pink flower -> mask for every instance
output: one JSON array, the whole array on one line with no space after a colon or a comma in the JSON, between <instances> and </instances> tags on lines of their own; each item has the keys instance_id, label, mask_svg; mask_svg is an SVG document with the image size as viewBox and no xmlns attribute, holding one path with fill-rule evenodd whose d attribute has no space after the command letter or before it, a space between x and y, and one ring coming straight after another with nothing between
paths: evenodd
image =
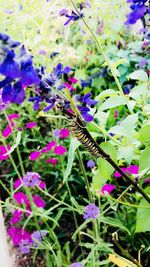
<instances>
[{"instance_id":1,"label":"pink flower","mask_svg":"<svg viewBox=\"0 0 150 267\"><path fill-rule=\"evenodd\" d=\"M54 147L56 143L55 141L53 141L49 142L46 146L46 148L48 151L52 150L53 146Z\"/></svg>"},{"instance_id":2,"label":"pink flower","mask_svg":"<svg viewBox=\"0 0 150 267\"><path fill-rule=\"evenodd\" d=\"M63 146L59 145L57 146L55 146L54 151L55 154L62 155L65 153L66 153L67 149Z\"/></svg>"},{"instance_id":3,"label":"pink flower","mask_svg":"<svg viewBox=\"0 0 150 267\"><path fill-rule=\"evenodd\" d=\"M0 161L4 160L10 157L8 156L10 155L5 155L10 149L12 147L8 146L4 147L6 146L0 146Z\"/></svg>"},{"instance_id":4,"label":"pink flower","mask_svg":"<svg viewBox=\"0 0 150 267\"><path fill-rule=\"evenodd\" d=\"M37 123L35 122L29 122L26 124L26 128L31 129L37 126Z\"/></svg>"},{"instance_id":5,"label":"pink flower","mask_svg":"<svg viewBox=\"0 0 150 267\"><path fill-rule=\"evenodd\" d=\"M127 172L131 173L132 174L138 174L139 168L139 166L135 165L129 165L131 166L121 168L121 169L124 173ZM114 177L118 178L122 176L117 170L114 174Z\"/></svg>"},{"instance_id":6,"label":"pink flower","mask_svg":"<svg viewBox=\"0 0 150 267\"><path fill-rule=\"evenodd\" d=\"M70 90L77 90L73 87L72 86L72 85L67 82L63 85L66 87Z\"/></svg>"},{"instance_id":7,"label":"pink flower","mask_svg":"<svg viewBox=\"0 0 150 267\"><path fill-rule=\"evenodd\" d=\"M15 210L13 214L13 217L11 219L11 224L15 224L21 221L21 215L24 213L22 211L16 210Z\"/></svg>"},{"instance_id":8,"label":"pink flower","mask_svg":"<svg viewBox=\"0 0 150 267\"><path fill-rule=\"evenodd\" d=\"M50 158L45 161L47 163L51 163L52 165L56 165L58 161L58 159L56 158Z\"/></svg>"},{"instance_id":9,"label":"pink flower","mask_svg":"<svg viewBox=\"0 0 150 267\"><path fill-rule=\"evenodd\" d=\"M18 192L14 194L13 197L17 202L17 203L21 205L23 203L27 205L28 206L30 206L30 203L27 197L24 193L20 192Z\"/></svg>"},{"instance_id":10,"label":"pink flower","mask_svg":"<svg viewBox=\"0 0 150 267\"><path fill-rule=\"evenodd\" d=\"M14 189L17 189L22 183L21 179L20 178L18 179L14 182Z\"/></svg>"},{"instance_id":11,"label":"pink flower","mask_svg":"<svg viewBox=\"0 0 150 267\"><path fill-rule=\"evenodd\" d=\"M131 165L127 167L127 171L131 173L132 174L138 174L139 170L139 166L135 165Z\"/></svg>"},{"instance_id":12,"label":"pink flower","mask_svg":"<svg viewBox=\"0 0 150 267\"><path fill-rule=\"evenodd\" d=\"M46 187L46 183L42 181L40 181L39 186L42 190L43 189Z\"/></svg>"},{"instance_id":13,"label":"pink flower","mask_svg":"<svg viewBox=\"0 0 150 267\"><path fill-rule=\"evenodd\" d=\"M36 206L40 208L46 207L44 206L46 205L44 200L38 195L34 195L36 196L33 196L33 200Z\"/></svg>"},{"instance_id":14,"label":"pink flower","mask_svg":"<svg viewBox=\"0 0 150 267\"><path fill-rule=\"evenodd\" d=\"M117 118L119 114L118 110L114 110L114 118Z\"/></svg>"},{"instance_id":15,"label":"pink flower","mask_svg":"<svg viewBox=\"0 0 150 267\"><path fill-rule=\"evenodd\" d=\"M20 116L16 113L15 113L8 115L8 120L10 120L10 121L14 119L18 119L19 117Z\"/></svg>"},{"instance_id":16,"label":"pink flower","mask_svg":"<svg viewBox=\"0 0 150 267\"><path fill-rule=\"evenodd\" d=\"M60 138L63 139L67 138L70 134L70 131L69 130L64 128L65 129L61 129L60 132Z\"/></svg>"},{"instance_id":17,"label":"pink flower","mask_svg":"<svg viewBox=\"0 0 150 267\"><path fill-rule=\"evenodd\" d=\"M49 151L46 147L44 148L39 152L43 153L47 153Z\"/></svg>"},{"instance_id":18,"label":"pink flower","mask_svg":"<svg viewBox=\"0 0 150 267\"><path fill-rule=\"evenodd\" d=\"M77 79L73 77L69 77L68 80L69 81L72 83L73 83L73 84L78 82L78 79Z\"/></svg>"},{"instance_id":19,"label":"pink flower","mask_svg":"<svg viewBox=\"0 0 150 267\"><path fill-rule=\"evenodd\" d=\"M150 178L148 178L144 180L144 183L150 183Z\"/></svg>"},{"instance_id":20,"label":"pink flower","mask_svg":"<svg viewBox=\"0 0 150 267\"><path fill-rule=\"evenodd\" d=\"M2 131L2 135L5 139L6 138L12 133L14 124L12 121L12 123L7 125L7 127Z\"/></svg>"},{"instance_id":21,"label":"pink flower","mask_svg":"<svg viewBox=\"0 0 150 267\"><path fill-rule=\"evenodd\" d=\"M34 151L30 153L29 159L32 161L33 161L40 157L41 152L38 151Z\"/></svg>"},{"instance_id":22,"label":"pink flower","mask_svg":"<svg viewBox=\"0 0 150 267\"><path fill-rule=\"evenodd\" d=\"M32 241L30 233L28 233L25 229L19 228L17 228L13 226L11 226L8 230L8 234L11 239L11 240L15 246L19 245L22 239L23 240L28 240L29 242L33 242Z\"/></svg>"},{"instance_id":23,"label":"pink flower","mask_svg":"<svg viewBox=\"0 0 150 267\"><path fill-rule=\"evenodd\" d=\"M111 184L104 184L102 188L101 189L102 194L105 194L106 191L108 194L112 194L110 193L117 187L115 185Z\"/></svg>"}]
</instances>

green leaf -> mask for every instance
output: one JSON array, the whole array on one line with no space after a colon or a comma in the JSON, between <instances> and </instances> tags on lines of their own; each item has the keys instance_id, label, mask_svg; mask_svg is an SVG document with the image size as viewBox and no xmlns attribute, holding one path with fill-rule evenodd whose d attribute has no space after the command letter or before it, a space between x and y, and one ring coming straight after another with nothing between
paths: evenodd
<instances>
[{"instance_id":1,"label":"green leaf","mask_svg":"<svg viewBox=\"0 0 150 267\"><path fill-rule=\"evenodd\" d=\"M98 169L101 177L104 177L105 180L110 179L112 172L113 174L114 169L106 160L102 158L99 158L97 159ZM102 142L100 146L106 153L110 155L113 160L116 161L117 159L117 152L115 147L109 142Z\"/></svg>"},{"instance_id":2,"label":"green leaf","mask_svg":"<svg viewBox=\"0 0 150 267\"><path fill-rule=\"evenodd\" d=\"M144 70L140 69L138 70L137 70L130 74L128 77L135 80L143 81L147 82L148 81L148 77L146 72Z\"/></svg>"},{"instance_id":3,"label":"green leaf","mask_svg":"<svg viewBox=\"0 0 150 267\"><path fill-rule=\"evenodd\" d=\"M11 145L11 149L4 155L8 155L12 153L16 148L19 144L21 140L21 131L18 131L16 139L16 143L12 146Z\"/></svg>"},{"instance_id":4,"label":"green leaf","mask_svg":"<svg viewBox=\"0 0 150 267\"><path fill-rule=\"evenodd\" d=\"M150 124L143 126L140 130L140 140L144 143L150 143Z\"/></svg>"},{"instance_id":5,"label":"green leaf","mask_svg":"<svg viewBox=\"0 0 150 267\"><path fill-rule=\"evenodd\" d=\"M149 208L145 209L139 208L137 209L136 220L136 228L135 232L143 232L150 231L150 208L148 209ZM143 198L139 204L139 206L148 206L150 207L149 203L144 199Z\"/></svg>"},{"instance_id":6,"label":"green leaf","mask_svg":"<svg viewBox=\"0 0 150 267\"><path fill-rule=\"evenodd\" d=\"M63 183L65 183L67 179L71 172L72 167L75 154L75 150L80 146L80 142L75 138L72 138L70 144L68 155L68 160L66 169L64 175Z\"/></svg>"},{"instance_id":7,"label":"green leaf","mask_svg":"<svg viewBox=\"0 0 150 267\"><path fill-rule=\"evenodd\" d=\"M127 97L125 96L114 96L116 97L111 97L106 100L101 106L99 109L102 111L103 110L104 110L116 107L123 105L126 105L128 102L129 101Z\"/></svg>"},{"instance_id":8,"label":"green leaf","mask_svg":"<svg viewBox=\"0 0 150 267\"><path fill-rule=\"evenodd\" d=\"M149 146L143 150L140 157L139 161L140 171L147 169L149 169L150 167L150 146Z\"/></svg>"},{"instance_id":9,"label":"green leaf","mask_svg":"<svg viewBox=\"0 0 150 267\"><path fill-rule=\"evenodd\" d=\"M116 218L108 217L101 216L98 218L100 222L102 222L106 224L108 224L115 227L125 230L130 236L130 232L127 227L124 226L120 220Z\"/></svg>"},{"instance_id":10,"label":"green leaf","mask_svg":"<svg viewBox=\"0 0 150 267\"><path fill-rule=\"evenodd\" d=\"M115 126L109 129L109 132L113 132L112 133L120 135L129 137L129 132L130 134L131 135L133 131L137 124L138 118L138 113L135 113L137 114L129 115L122 121L121 121L120 125Z\"/></svg>"}]
</instances>

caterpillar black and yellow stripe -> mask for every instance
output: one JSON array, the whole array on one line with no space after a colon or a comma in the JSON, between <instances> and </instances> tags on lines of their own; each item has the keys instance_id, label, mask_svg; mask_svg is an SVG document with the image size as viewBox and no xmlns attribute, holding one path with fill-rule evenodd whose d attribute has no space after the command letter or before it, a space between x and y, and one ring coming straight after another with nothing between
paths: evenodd
<instances>
[{"instance_id":1,"label":"caterpillar black and yellow stripe","mask_svg":"<svg viewBox=\"0 0 150 267\"><path fill-rule=\"evenodd\" d=\"M93 139L85 127L77 116L76 116L71 119L71 127L74 134L80 143L88 150L90 154L96 157L100 157L101 155Z\"/></svg>"}]
</instances>

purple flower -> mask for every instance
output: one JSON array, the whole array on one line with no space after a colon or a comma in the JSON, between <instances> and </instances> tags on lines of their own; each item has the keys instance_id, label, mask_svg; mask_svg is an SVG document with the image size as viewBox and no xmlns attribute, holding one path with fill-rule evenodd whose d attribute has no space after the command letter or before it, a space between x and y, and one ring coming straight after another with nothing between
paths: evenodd
<instances>
[{"instance_id":1,"label":"purple flower","mask_svg":"<svg viewBox=\"0 0 150 267\"><path fill-rule=\"evenodd\" d=\"M34 246L37 247L39 242L42 242L43 237L49 232L45 230L40 230L42 231L34 231L32 235L31 234L32 241Z\"/></svg>"},{"instance_id":2,"label":"purple flower","mask_svg":"<svg viewBox=\"0 0 150 267\"><path fill-rule=\"evenodd\" d=\"M82 116L86 122L89 122L93 120L95 118L87 112L89 112L91 110L87 107L86 107L78 106L78 108L80 111Z\"/></svg>"},{"instance_id":3,"label":"purple flower","mask_svg":"<svg viewBox=\"0 0 150 267\"><path fill-rule=\"evenodd\" d=\"M83 18L83 13L82 13L79 15L73 11L72 11L70 15L69 15L67 10L65 9L61 9L63 10L60 10L59 14L60 16L64 16L68 19L67 20L64 24L64 26L68 25L71 21L76 21L80 19L82 16Z\"/></svg>"},{"instance_id":4,"label":"purple flower","mask_svg":"<svg viewBox=\"0 0 150 267\"><path fill-rule=\"evenodd\" d=\"M50 58L52 59L58 55L60 53L58 52L52 52L54 53L50 54Z\"/></svg>"},{"instance_id":5,"label":"purple flower","mask_svg":"<svg viewBox=\"0 0 150 267\"><path fill-rule=\"evenodd\" d=\"M144 58L142 58L139 63L139 67L142 68L146 67L144 66L148 64L148 60Z\"/></svg>"},{"instance_id":6,"label":"purple flower","mask_svg":"<svg viewBox=\"0 0 150 267\"><path fill-rule=\"evenodd\" d=\"M22 61L21 66L21 71L20 73L21 81L24 86L28 86L34 84L39 84L40 80L38 77L37 73L33 67L33 65L32 60L28 58L24 61Z\"/></svg>"},{"instance_id":7,"label":"purple flower","mask_svg":"<svg viewBox=\"0 0 150 267\"><path fill-rule=\"evenodd\" d=\"M87 167L92 168L95 166L95 162L93 160L89 160L87 163Z\"/></svg>"},{"instance_id":8,"label":"purple flower","mask_svg":"<svg viewBox=\"0 0 150 267\"><path fill-rule=\"evenodd\" d=\"M26 187L32 187L32 188L36 186L37 185L39 185L40 179L40 175L38 173L34 172L27 172L25 176L22 178L23 182Z\"/></svg>"},{"instance_id":9,"label":"purple flower","mask_svg":"<svg viewBox=\"0 0 150 267\"><path fill-rule=\"evenodd\" d=\"M83 217L85 220L88 219L96 219L99 215L100 212L98 207L94 204L93 203L88 205L85 207L85 209Z\"/></svg>"},{"instance_id":10,"label":"purple flower","mask_svg":"<svg viewBox=\"0 0 150 267\"><path fill-rule=\"evenodd\" d=\"M110 193L117 187L115 185L109 184L104 184L104 185L101 190L101 191L104 195L106 191L108 194L112 194Z\"/></svg>"},{"instance_id":11,"label":"purple flower","mask_svg":"<svg viewBox=\"0 0 150 267\"><path fill-rule=\"evenodd\" d=\"M18 77L19 77L20 71L19 72L19 67L18 63L14 60L15 54L13 50L12 50L7 53L6 57L0 66L0 73L5 76L7 76L14 79Z\"/></svg>"},{"instance_id":12,"label":"purple flower","mask_svg":"<svg viewBox=\"0 0 150 267\"><path fill-rule=\"evenodd\" d=\"M8 85L4 86L2 93L2 99L4 103L11 102L13 94L13 89L11 85L12 84L6 84Z\"/></svg>"},{"instance_id":13,"label":"purple flower","mask_svg":"<svg viewBox=\"0 0 150 267\"><path fill-rule=\"evenodd\" d=\"M133 0L127 0L128 3L131 3L130 7L132 11L131 12L128 16L127 14L127 21L124 23L127 25L131 24L135 24L137 21L138 20L142 18L143 16L144 18L144 16L148 10L146 6L143 4L145 4L147 0L137 0L139 1Z\"/></svg>"},{"instance_id":14,"label":"purple flower","mask_svg":"<svg viewBox=\"0 0 150 267\"><path fill-rule=\"evenodd\" d=\"M23 254L28 254L30 251L30 247L31 249L32 242L27 239L23 240L21 240L19 244L19 249L22 255Z\"/></svg>"},{"instance_id":15,"label":"purple flower","mask_svg":"<svg viewBox=\"0 0 150 267\"><path fill-rule=\"evenodd\" d=\"M98 102L96 100L92 100L91 98L92 94L90 92L88 93L82 97L81 101L89 106L95 106Z\"/></svg>"},{"instance_id":16,"label":"purple flower","mask_svg":"<svg viewBox=\"0 0 150 267\"><path fill-rule=\"evenodd\" d=\"M24 90L20 81L19 81L15 83L13 89L12 93L12 97L11 102L18 104L18 105L22 103L23 102L26 95L25 90Z\"/></svg>"},{"instance_id":17,"label":"purple flower","mask_svg":"<svg viewBox=\"0 0 150 267\"><path fill-rule=\"evenodd\" d=\"M77 263L73 263L69 266L72 267L83 267L83 265L79 262L75 262Z\"/></svg>"},{"instance_id":18,"label":"purple flower","mask_svg":"<svg viewBox=\"0 0 150 267\"><path fill-rule=\"evenodd\" d=\"M53 132L53 134L55 137L59 137L60 135L60 130L59 129L55 129Z\"/></svg>"}]
</instances>

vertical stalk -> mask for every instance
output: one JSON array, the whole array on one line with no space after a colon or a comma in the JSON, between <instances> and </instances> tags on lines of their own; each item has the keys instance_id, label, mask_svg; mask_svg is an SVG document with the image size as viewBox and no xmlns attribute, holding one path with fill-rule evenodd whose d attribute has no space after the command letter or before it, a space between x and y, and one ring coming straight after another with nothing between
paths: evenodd
<instances>
[{"instance_id":1,"label":"vertical stalk","mask_svg":"<svg viewBox=\"0 0 150 267\"><path fill-rule=\"evenodd\" d=\"M77 8L73 0L71 0L71 2L76 11L82 20L89 31L93 37L95 41L99 51L103 57L105 62L106 62L111 71L112 74L114 78L118 88L120 92L120 94L124 95L122 94L124 94L120 83L118 78L116 74L115 73L115 72L103 50L103 49L100 43L97 39L95 35L89 26L86 22L84 18L84 17L81 16L80 13Z\"/></svg>"},{"instance_id":2,"label":"vertical stalk","mask_svg":"<svg viewBox=\"0 0 150 267\"><path fill-rule=\"evenodd\" d=\"M86 186L87 188L88 197L91 203L92 203L92 197L90 189L90 187L86 173L82 159L80 153L78 149L77 150L77 154L79 162L80 167L84 177Z\"/></svg>"}]
</instances>

